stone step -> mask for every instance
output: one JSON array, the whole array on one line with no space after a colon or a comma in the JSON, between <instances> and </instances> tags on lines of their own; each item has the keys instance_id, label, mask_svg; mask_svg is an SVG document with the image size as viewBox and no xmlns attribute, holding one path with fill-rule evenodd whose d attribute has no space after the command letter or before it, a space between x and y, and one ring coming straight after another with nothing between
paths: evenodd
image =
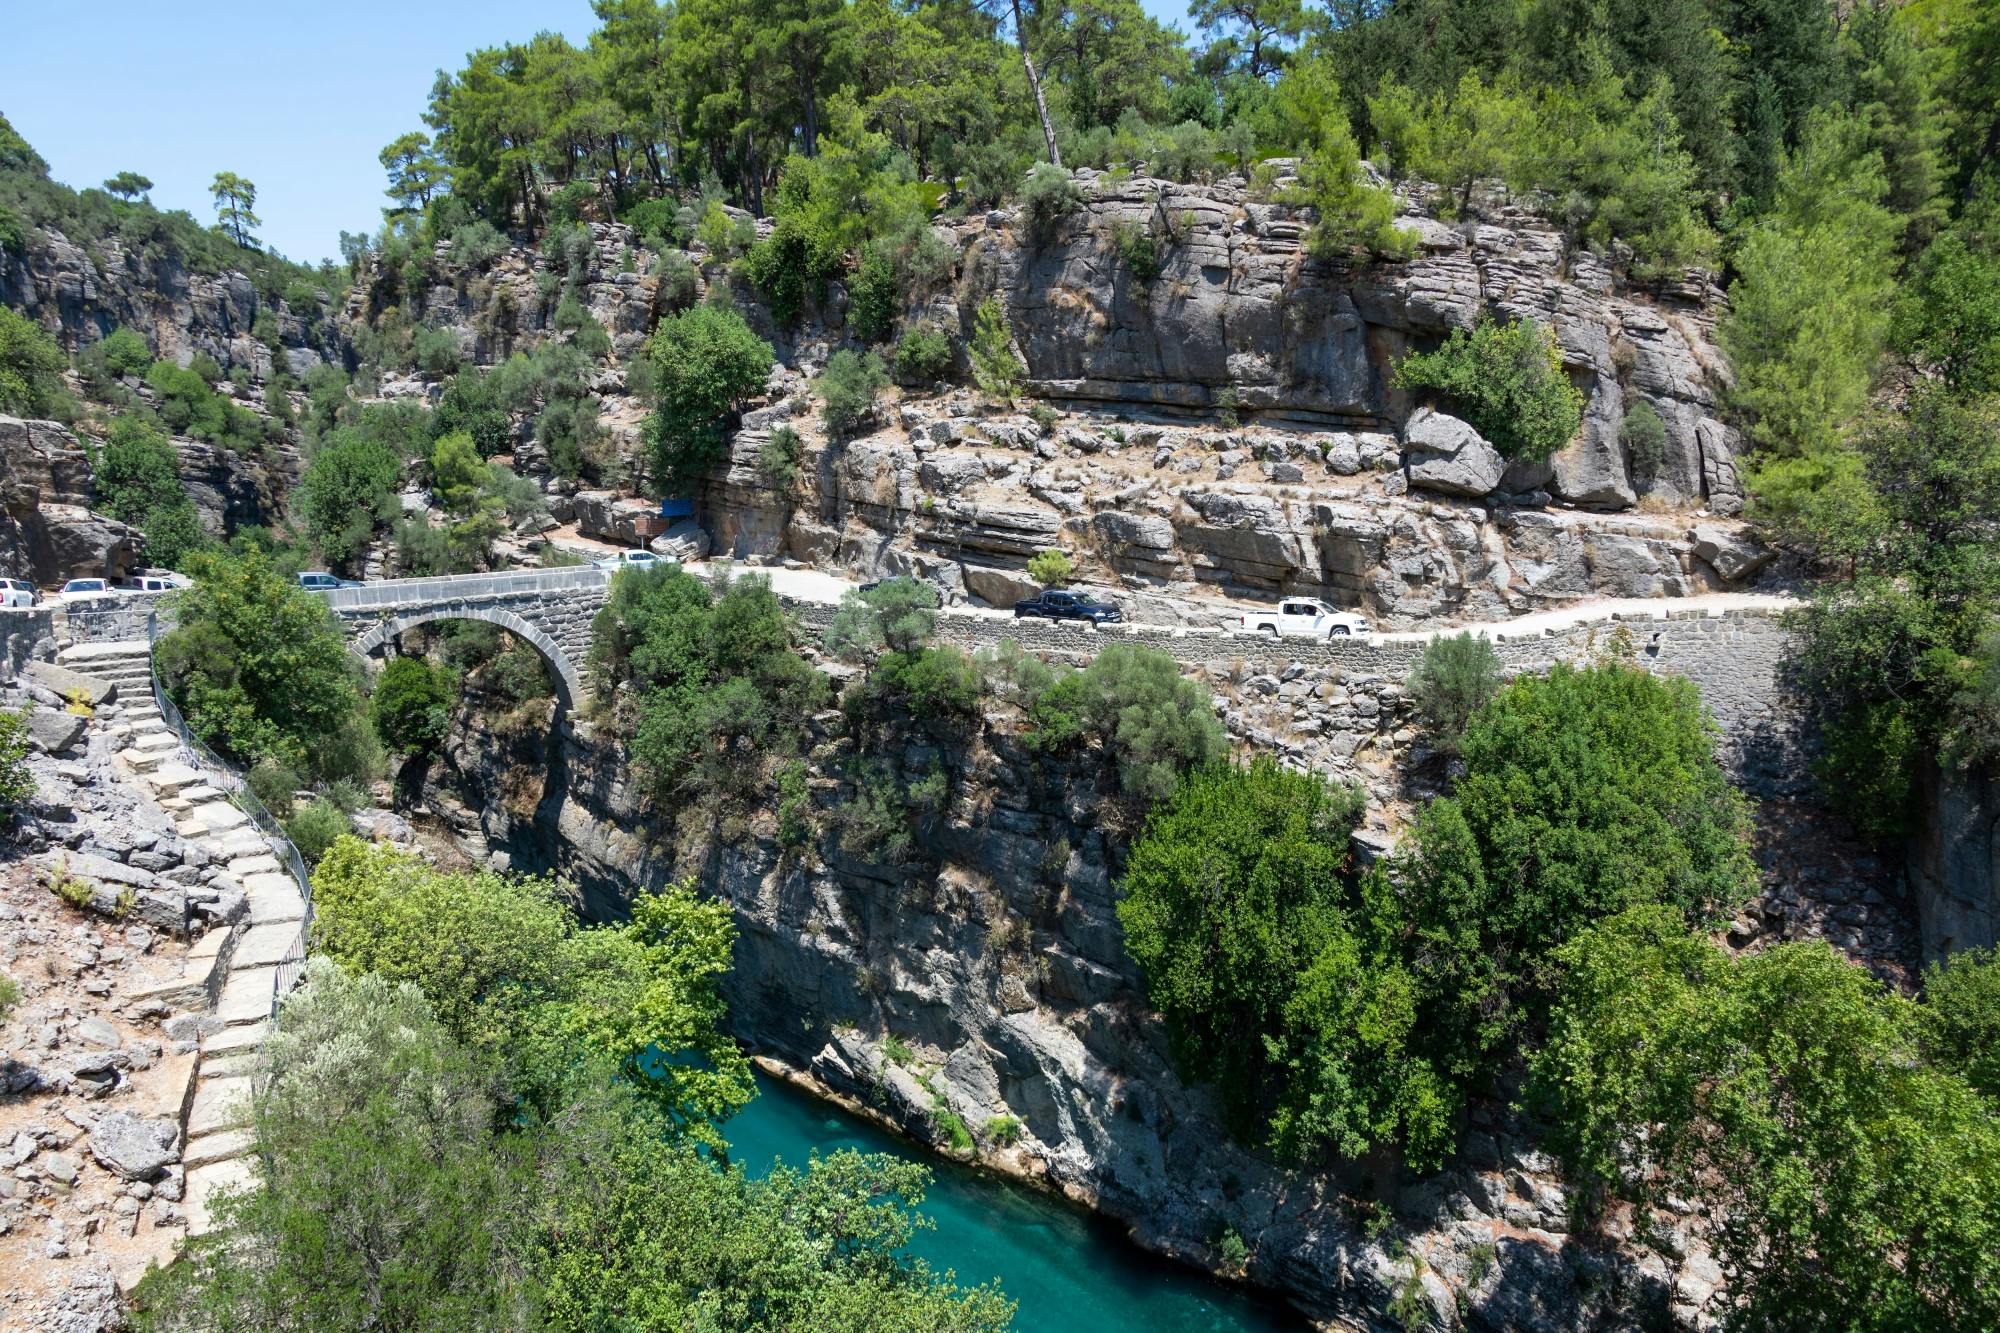
<instances>
[{"instance_id":1,"label":"stone step","mask_svg":"<svg viewBox=\"0 0 2000 1333\"><path fill-rule=\"evenodd\" d=\"M218 833L248 824L248 816L240 809L218 798L196 806L182 819L182 836L200 836L206 833Z\"/></svg>"},{"instance_id":2,"label":"stone step","mask_svg":"<svg viewBox=\"0 0 2000 1333\"><path fill-rule=\"evenodd\" d=\"M239 1157L189 1169L186 1175L186 1211L189 1221L189 1236L207 1235L215 1225L212 1202L217 1191L228 1189L245 1189L254 1185L254 1174L247 1158Z\"/></svg>"},{"instance_id":3,"label":"stone step","mask_svg":"<svg viewBox=\"0 0 2000 1333\"><path fill-rule=\"evenodd\" d=\"M268 1033L268 1004L261 1019L255 1022L230 1026L201 1038L200 1046L203 1060L254 1052Z\"/></svg>"},{"instance_id":4,"label":"stone step","mask_svg":"<svg viewBox=\"0 0 2000 1333\"><path fill-rule=\"evenodd\" d=\"M182 799L197 805L209 802L226 799L226 793L208 785L205 781L181 790L178 794Z\"/></svg>"},{"instance_id":5,"label":"stone step","mask_svg":"<svg viewBox=\"0 0 2000 1333\"><path fill-rule=\"evenodd\" d=\"M183 790L206 781L201 771L183 762L171 761L161 764L146 775L146 779L158 794L165 796L177 795Z\"/></svg>"},{"instance_id":6,"label":"stone step","mask_svg":"<svg viewBox=\"0 0 2000 1333\"><path fill-rule=\"evenodd\" d=\"M298 941L299 929L296 922L271 922L263 924L256 924L237 942L232 961L232 969L258 968L276 965L284 959Z\"/></svg>"},{"instance_id":7,"label":"stone step","mask_svg":"<svg viewBox=\"0 0 2000 1333\"><path fill-rule=\"evenodd\" d=\"M255 1073L258 1059L256 1052L252 1050L241 1053L217 1058L204 1058L200 1063L198 1078L203 1081L225 1078L248 1077Z\"/></svg>"},{"instance_id":8,"label":"stone step","mask_svg":"<svg viewBox=\"0 0 2000 1333\"><path fill-rule=\"evenodd\" d=\"M277 969L273 966L233 970L224 985L216 1007L216 1017L230 1027L266 1022L270 1016Z\"/></svg>"},{"instance_id":9,"label":"stone step","mask_svg":"<svg viewBox=\"0 0 2000 1333\"><path fill-rule=\"evenodd\" d=\"M71 645L60 650L57 655L57 661L67 666L73 663L92 663L150 657L150 646L145 640L124 640L120 641L102 641Z\"/></svg>"},{"instance_id":10,"label":"stone step","mask_svg":"<svg viewBox=\"0 0 2000 1333\"><path fill-rule=\"evenodd\" d=\"M163 727L152 728L136 727L132 729L130 747L145 751L178 749L178 739L172 732Z\"/></svg>"},{"instance_id":11,"label":"stone step","mask_svg":"<svg viewBox=\"0 0 2000 1333\"><path fill-rule=\"evenodd\" d=\"M286 923L294 929L304 918L304 900L290 878L285 876L285 890L268 890L250 895L249 920L253 928L278 923Z\"/></svg>"},{"instance_id":12,"label":"stone step","mask_svg":"<svg viewBox=\"0 0 2000 1333\"><path fill-rule=\"evenodd\" d=\"M249 1077L216 1079L199 1085L189 1112L186 1129L187 1138L191 1142L204 1136L244 1126L249 1122L252 1081Z\"/></svg>"},{"instance_id":13,"label":"stone step","mask_svg":"<svg viewBox=\"0 0 2000 1333\"><path fill-rule=\"evenodd\" d=\"M228 862L227 870L240 879L253 875L282 873L281 865L277 857L268 851L264 851L257 854L238 857Z\"/></svg>"},{"instance_id":14,"label":"stone step","mask_svg":"<svg viewBox=\"0 0 2000 1333\"><path fill-rule=\"evenodd\" d=\"M156 769L171 758L173 751L166 749L142 749L134 747L121 751L119 756L133 772L144 774Z\"/></svg>"},{"instance_id":15,"label":"stone step","mask_svg":"<svg viewBox=\"0 0 2000 1333\"><path fill-rule=\"evenodd\" d=\"M202 1136L190 1142L183 1154L183 1163L190 1170L241 1157L250 1150L254 1143L253 1134L247 1129L230 1129Z\"/></svg>"}]
</instances>

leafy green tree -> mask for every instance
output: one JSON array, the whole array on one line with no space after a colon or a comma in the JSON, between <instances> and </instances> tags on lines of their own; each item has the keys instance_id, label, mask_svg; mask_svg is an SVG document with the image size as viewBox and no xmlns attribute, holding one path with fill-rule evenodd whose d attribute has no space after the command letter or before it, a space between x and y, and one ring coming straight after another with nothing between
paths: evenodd
<instances>
[{"instance_id":1,"label":"leafy green tree","mask_svg":"<svg viewBox=\"0 0 2000 1333\"><path fill-rule=\"evenodd\" d=\"M2000 392L2000 236L1981 244L1977 235L1969 243L1964 232L1956 229L1939 237L1915 264L1910 280L1899 294L1893 326L1894 339L1901 350L1956 391L1971 395Z\"/></svg>"},{"instance_id":2,"label":"leafy green tree","mask_svg":"<svg viewBox=\"0 0 2000 1333\"><path fill-rule=\"evenodd\" d=\"M129 328L121 326L101 340L99 345L107 368L116 376L142 375L151 365L153 358L149 347L141 336Z\"/></svg>"},{"instance_id":3,"label":"leafy green tree","mask_svg":"<svg viewBox=\"0 0 2000 1333\"><path fill-rule=\"evenodd\" d=\"M377 158L390 179L385 192L396 204L391 216L417 213L428 207L433 197L444 185L448 177L447 167L435 154L430 136L416 131L399 136L380 151Z\"/></svg>"},{"instance_id":4,"label":"leafy green tree","mask_svg":"<svg viewBox=\"0 0 2000 1333\"><path fill-rule=\"evenodd\" d=\"M2000 951L1991 948L1962 950L1925 969L1918 1037L1926 1058L1937 1067L1954 1071L1985 1097L2000 1103Z\"/></svg>"},{"instance_id":5,"label":"leafy green tree","mask_svg":"<svg viewBox=\"0 0 2000 1333\"><path fill-rule=\"evenodd\" d=\"M1115 643L1106 647L1082 670L1058 679L1029 709L1043 749L1061 749L1066 743L1095 735L1116 759L1122 791L1139 801L1150 802L1166 799L1187 771L1222 760L1228 746L1206 687L1180 674L1178 662L1166 651L1139 644Z\"/></svg>"},{"instance_id":6,"label":"leafy green tree","mask_svg":"<svg viewBox=\"0 0 2000 1333\"><path fill-rule=\"evenodd\" d=\"M358 689L343 633L324 600L300 588L261 553L248 551L232 556L206 552L193 562L194 585L179 595L177 627L159 642L158 659L166 684L196 735L247 764L269 758L330 778L348 775L328 769L352 750L336 739L360 725Z\"/></svg>"},{"instance_id":7,"label":"leafy green tree","mask_svg":"<svg viewBox=\"0 0 2000 1333\"><path fill-rule=\"evenodd\" d=\"M154 183L148 178L136 172L128 171L121 171L104 182L104 190L127 200L139 199L147 196Z\"/></svg>"},{"instance_id":8,"label":"leafy green tree","mask_svg":"<svg viewBox=\"0 0 2000 1333\"><path fill-rule=\"evenodd\" d=\"M434 749L445 738L455 694L450 674L420 657L396 656L387 663L376 682L370 701L371 719L378 735L392 753L418 756Z\"/></svg>"},{"instance_id":9,"label":"leafy green tree","mask_svg":"<svg viewBox=\"0 0 2000 1333\"><path fill-rule=\"evenodd\" d=\"M329 563L337 568L346 566L369 542L377 525L386 522L394 513L395 493L403 463L391 444L364 430L341 430L314 452L301 480L296 504L312 541Z\"/></svg>"},{"instance_id":10,"label":"leafy green tree","mask_svg":"<svg viewBox=\"0 0 2000 1333\"><path fill-rule=\"evenodd\" d=\"M1453 328L1443 346L1434 352L1406 354L1397 364L1392 377L1397 388L1432 391L1481 433L1504 457L1542 461L1568 444L1580 428L1584 398L1564 374L1559 350L1549 333L1531 318L1505 323L1482 318L1472 332Z\"/></svg>"},{"instance_id":11,"label":"leafy green tree","mask_svg":"<svg viewBox=\"0 0 2000 1333\"><path fill-rule=\"evenodd\" d=\"M991 399L1002 402L1011 401L1018 388L1024 369L1013 347L1012 335L999 297L988 297L977 307L973 336L967 349L975 381L981 392Z\"/></svg>"},{"instance_id":12,"label":"leafy green tree","mask_svg":"<svg viewBox=\"0 0 2000 1333\"><path fill-rule=\"evenodd\" d=\"M1440 753L1454 755L1471 720L1500 691L1504 676L1504 666L1489 640L1466 631L1454 636L1436 636L1427 642L1422 656L1407 680L1408 695L1425 724L1429 743Z\"/></svg>"},{"instance_id":13,"label":"leafy green tree","mask_svg":"<svg viewBox=\"0 0 2000 1333\"><path fill-rule=\"evenodd\" d=\"M257 191L253 183L232 172L218 172L211 183L210 192L214 199L219 225L239 247L252 248L257 244L252 232L262 221L253 212Z\"/></svg>"},{"instance_id":14,"label":"leafy green tree","mask_svg":"<svg viewBox=\"0 0 2000 1333\"><path fill-rule=\"evenodd\" d=\"M2000 1127L1988 1102L1955 1073L1922 1058L1916 1008L1820 942L1782 944L1737 960L1687 929L1680 913L1652 905L1610 919L1558 949L1555 962L1566 979L1535 1072L1555 1108L1571 1170L1650 1206L1668 1198L1695 1201L1714 1222L1713 1243L1732 1278L1727 1322L1740 1328L1877 1329L1986 1326L2000 1317Z\"/></svg>"},{"instance_id":15,"label":"leafy green tree","mask_svg":"<svg viewBox=\"0 0 2000 1333\"><path fill-rule=\"evenodd\" d=\"M211 543L192 498L179 476L179 457L168 438L141 417L129 411L114 420L105 442L94 459L93 484L105 513L139 528L145 536L147 558L157 565L181 569L193 554Z\"/></svg>"},{"instance_id":16,"label":"leafy green tree","mask_svg":"<svg viewBox=\"0 0 2000 1333\"><path fill-rule=\"evenodd\" d=\"M1277 72L1283 65L1288 43L1296 41L1306 29L1306 17L1302 0L1195 0L1189 7L1189 17L1206 32L1221 34L1241 51L1242 68L1250 77L1260 79Z\"/></svg>"},{"instance_id":17,"label":"leafy green tree","mask_svg":"<svg viewBox=\"0 0 2000 1333\"><path fill-rule=\"evenodd\" d=\"M308 866L316 866L339 838L354 834L354 824L348 813L327 796L320 796L298 809L285 820L285 832Z\"/></svg>"},{"instance_id":18,"label":"leafy green tree","mask_svg":"<svg viewBox=\"0 0 2000 1333\"><path fill-rule=\"evenodd\" d=\"M419 987L452 1038L502 1059L512 1092L545 1113L561 1106L570 1072L555 1057L582 1050L610 1062L662 1114L699 1142L722 1146L717 1126L753 1095L747 1060L718 1028L723 1012L718 980L729 968L734 929L726 903L699 901L688 883L635 899L628 923L584 929L552 881L484 873L457 875L436 871L409 853L345 838L329 851L314 874L316 947L346 967Z\"/></svg>"},{"instance_id":19,"label":"leafy green tree","mask_svg":"<svg viewBox=\"0 0 2000 1333\"><path fill-rule=\"evenodd\" d=\"M773 364L773 348L755 335L735 310L704 304L663 319L649 344L649 354L656 371L657 399L645 429L656 476L667 486L680 487L690 484L722 458L727 425L745 400L762 390Z\"/></svg>"},{"instance_id":20,"label":"leafy green tree","mask_svg":"<svg viewBox=\"0 0 2000 1333\"><path fill-rule=\"evenodd\" d=\"M0 308L0 411L32 418L48 416L62 411L69 398L60 378L66 361L60 350L36 323L10 309Z\"/></svg>"},{"instance_id":21,"label":"leafy green tree","mask_svg":"<svg viewBox=\"0 0 2000 1333\"><path fill-rule=\"evenodd\" d=\"M897 379L905 384L932 384L941 380L951 371L952 349L949 336L935 327L920 326L907 331L897 345L894 366Z\"/></svg>"},{"instance_id":22,"label":"leafy green tree","mask_svg":"<svg viewBox=\"0 0 2000 1333\"><path fill-rule=\"evenodd\" d=\"M903 575L878 582L873 587L846 591L824 639L828 651L848 661L865 662L883 651L910 653L921 649L935 633L937 611L941 603L937 587L924 580Z\"/></svg>"},{"instance_id":23,"label":"leafy green tree","mask_svg":"<svg viewBox=\"0 0 2000 1333\"><path fill-rule=\"evenodd\" d=\"M887 372L880 357L873 353L858 353L848 348L833 353L814 387L823 401L822 416L830 434L837 439L851 434L873 417L879 396L888 383Z\"/></svg>"},{"instance_id":24,"label":"leafy green tree","mask_svg":"<svg viewBox=\"0 0 2000 1333\"><path fill-rule=\"evenodd\" d=\"M828 680L795 652L793 631L766 579L750 576L715 587L676 566L650 571L621 570L593 626L591 666L599 698L611 698L619 682L632 682L616 720L632 737L632 754L657 799L683 801L690 796L716 798L760 792L767 760L789 759L801 751L805 720L828 698Z\"/></svg>"}]
</instances>

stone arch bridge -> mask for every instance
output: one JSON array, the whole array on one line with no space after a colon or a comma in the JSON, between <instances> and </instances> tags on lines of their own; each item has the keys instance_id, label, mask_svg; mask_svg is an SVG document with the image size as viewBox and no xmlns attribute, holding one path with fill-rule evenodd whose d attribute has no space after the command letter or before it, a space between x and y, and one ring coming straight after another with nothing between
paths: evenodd
<instances>
[{"instance_id":1,"label":"stone arch bridge","mask_svg":"<svg viewBox=\"0 0 2000 1333\"><path fill-rule=\"evenodd\" d=\"M565 711L580 707L587 692L582 673L589 647L592 621L606 600L609 572L588 567L381 581L322 594L346 627L354 649L366 657L386 654L403 634L422 625L445 621L480 621L506 628L534 647L547 661L555 678L559 703Z\"/></svg>"}]
</instances>

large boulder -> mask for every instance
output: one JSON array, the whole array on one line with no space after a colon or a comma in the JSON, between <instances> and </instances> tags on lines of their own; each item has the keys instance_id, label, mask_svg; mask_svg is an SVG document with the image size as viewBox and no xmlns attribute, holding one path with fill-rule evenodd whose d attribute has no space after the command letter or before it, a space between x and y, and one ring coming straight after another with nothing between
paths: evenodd
<instances>
[{"instance_id":1,"label":"large boulder","mask_svg":"<svg viewBox=\"0 0 2000 1333\"><path fill-rule=\"evenodd\" d=\"M711 540L706 530L692 518L685 518L675 522L664 532L651 540L649 546L652 551L665 559L681 563L687 563L703 559L711 550Z\"/></svg>"},{"instance_id":2,"label":"large boulder","mask_svg":"<svg viewBox=\"0 0 2000 1333\"><path fill-rule=\"evenodd\" d=\"M1506 469L1506 461L1471 425L1455 417L1427 408L1420 408L1411 417L1405 432L1405 455L1410 485L1443 493L1477 497L1488 495L1498 486Z\"/></svg>"},{"instance_id":3,"label":"large boulder","mask_svg":"<svg viewBox=\"0 0 2000 1333\"><path fill-rule=\"evenodd\" d=\"M1725 582L1738 582L1755 574L1775 558L1775 551L1758 544L1729 529L1717 524L1698 524L1689 534L1695 554L1710 565Z\"/></svg>"},{"instance_id":4,"label":"large boulder","mask_svg":"<svg viewBox=\"0 0 2000 1333\"><path fill-rule=\"evenodd\" d=\"M64 710L37 707L30 712L27 719L28 737L35 746L46 753L59 755L69 750L83 734L87 721L82 717Z\"/></svg>"},{"instance_id":5,"label":"large boulder","mask_svg":"<svg viewBox=\"0 0 2000 1333\"><path fill-rule=\"evenodd\" d=\"M30 661L22 666L21 675L47 687L66 700L80 696L83 702L94 708L115 700L118 696L118 687L96 676L77 672L53 663L41 661Z\"/></svg>"},{"instance_id":6,"label":"large boulder","mask_svg":"<svg viewBox=\"0 0 2000 1333\"><path fill-rule=\"evenodd\" d=\"M127 1181L149 1181L158 1177L167 1166L179 1160L179 1127L174 1120L163 1118L143 1118L124 1111L115 1111L101 1118L90 1133L88 1143L91 1155L102 1166Z\"/></svg>"}]
</instances>

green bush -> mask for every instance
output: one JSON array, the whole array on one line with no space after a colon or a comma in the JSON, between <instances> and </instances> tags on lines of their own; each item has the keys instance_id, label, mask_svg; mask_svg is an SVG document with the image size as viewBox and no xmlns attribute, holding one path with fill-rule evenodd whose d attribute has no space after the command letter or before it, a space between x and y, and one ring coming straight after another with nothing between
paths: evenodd
<instances>
[{"instance_id":1,"label":"green bush","mask_svg":"<svg viewBox=\"0 0 2000 1333\"><path fill-rule=\"evenodd\" d=\"M1161 260L1156 239L1149 227L1130 221L1122 220L1114 224L1111 236L1113 250L1127 269L1142 283L1151 282L1161 271Z\"/></svg>"},{"instance_id":2,"label":"green bush","mask_svg":"<svg viewBox=\"0 0 2000 1333\"><path fill-rule=\"evenodd\" d=\"M757 461L759 471L769 486L783 494L789 494L797 484L799 464L803 448L802 440L794 428L782 425L773 429L768 439L758 448Z\"/></svg>"},{"instance_id":3,"label":"green bush","mask_svg":"<svg viewBox=\"0 0 2000 1333\"><path fill-rule=\"evenodd\" d=\"M896 378L902 383L916 385L932 384L941 381L949 373L952 363L952 348L949 336L934 326L920 325L905 333L898 343L894 364Z\"/></svg>"},{"instance_id":4,"label":"green bush","mask_svg":"<svg viewBox=\"0 0 2000 1333\"><path fill-rule=\"evenodd\" d=\"M1407 681L1409 696L1425 726L1429 743L1438 752L1449 755L1456 754L1463 735L1472 718L1499 692L1505 671L1499 657L1488 639L1468 631L1452 636L1432 637Z\"/></svg>"},{"instance_id":5,"label":"green bush","mask_svg":"<svg viewBox=\"0 0 2000 1333\"><path fill-rule=\"evenodd\" d=\"M1067 554L1059 550L1045 549L1030 557L1026 566L1026 571L1030 579L1044 588L1060 587L1066 585L1074 574L1074 566Z\"/></svg>"},{"instance_id":6,"label":"green bush","mask_svg":"<svg viewBox=\"0 0 2000 1333\"><path fill-rule=\"evenodd\" d=\"M1506 458L1543 461L1568 444L1580 428L1583 397L1563 373L1560 354L1548 332L1530 318L1506 324L1483 318L1471 333L1455 328L1437 352L1408 354L1396 366L1393 379L1397 388L1434 391L1456 415L1460 415Z\"/></svg>"},{"instance_id":7,"label":"green bush","mask_svg":"<svg viewBox=\"0 0 2000 1333\"><path fill-rule=\"evenodd\" d=\"M0 820L10 819L19 807L34 796L37 787L26 763L28 752L26 719L23 713L0 710Z\"/></svg>"},{"instance_id":8,"label":"green bush","mask_svg":"<svg viewBox=\"0 0 2000 1333\"><path fill-rule=\"evenodd\" d=\"M590 666L600 698L610 698L620 681L631 681L636 704L620 709L618 724L630 730L633 758L659 799L751 795L760 791L763 759L796 757L803 745L806 719L826 702L829 683L793 649L793 631L766 579L748 576L715 587L675 566L649 571L622 571L613 582L609 600L594 623Z\"/></svg>"},{"instance_id":9,"label":"green bush","mask_svg":"<svg viewBox=\"0 0 2000 1333\"><path fill-rule=\"evenodd\" d=\"M1066 171L1047 162L1038 162L1031 169L1021 190L1021 199L1030 230L1038 242L1046 242L1054 237L1063 220L1083 206L1082 192Z\"/></svg>"},{"instance_id":10,"label":"green bush","mask_svg":"<svg viewBox=\"0 0 2000 1333\"><path fill-rule=\"evenodd\" d=\"M152 354L145 340L130 328L121 326L102 339L98 345L107 367L113 374L122 377L143 374L153 361Z\"/></svg>"},{"instance_id":11,"label":"green bush","mask_svg":"<svg viewBox=\"0 0 2000 1333\"><path fill-rule=\"evenodd\" d=\"M350 775L341 766L368 753L349 733L364 731L356 679L344 634L323 599L300 588L262 552L248 550L234 557L210 552L196 558L193 586L178 595L178 626L160 641L156 655L164 681L196 736L249 765L268 758L324 779Z\"/></svg>"},{"instance_id":12,"label":"green bush","mask_svg":"<svg viewBox=\"0 0 2000 1333\"><path fill-rule=\"evenodd\" d=\"M941 604L937 588L926 581L904 575L880 581L869 589L851 589L845 594L823 641L829 653L853 663L870 660L884 649L906 653L916 651L928 642L935 630L937 612Z\"/></svg>"},{"instance_id":13,"label":"green bush","mask_svg":"<svg viewBox=\"0 0 2000 1333\"><path fill-rule=\"evenodd\" d=\"M60 379L67 362L60 349L37 324L11 309L0 307L0 412L32 418L66 415L70 398Z\"/></svg>"},{"instance_id":14,"label":"green bush","mask_svg":"<svg viewBox=\"0 0 2000 1333\"><path fill-rule=\"evenodd\" d=\"M859 354L846 348L834 353L814 386L823 403L822 417L830 434L837 439L849 435L873 417L880 393L887 386L887 375L880 358L873 353Z\"/></svg>"},{"instance_id":15,"label":"green bush","mask_svg":"<svg viewBox=\"0 0 2000 1333\"><path fill-rule=\"evenodd\" d=\"M116 518L143 531L147 557L155 565L182 569L190 556L210 543L191 496L179 476L180 458L167 437L143 417L128 411L114 420L106 440L94 459L93 480L101 508Z\"/></svg>"},{"instance_id":16,"label":"green bush","mask_svg":"<svg viewBox=\"0 0 2000 1333\"><path fill-rule=\"evenodd\" d=\"M973 336L968 352L975 382L983 394L996 401L1011 401L1018 388L1024 369L1013 348L1012 337L1004 310L998 297L988 297L977 309Z\"/></svg>"},{"instance_id":17,"label":"green bush","mask_svg":"<svg viewBox=\"0 0 2000 1333\"><path fill-rule=\"evenodd\" d=\"M450 675L421 657L397 656L388 661L376 682L370 702L371 720L380 739L391 752L407 756L420 755L435 749L445 737L455 693Z\"/></svg>"},{"instance_id":18,"label":"green bush","mask_svg":"<svg viewBox=\"0 0 2000 1333\"><path fill-rule=\"evenodd\" d=\"M849 323L856 336L869 343L880 343L893 329L901 298L900 288L894 255L884 242L876 242L869 246L850 285Z\"/></svg>"},{"instance_id":19,"label":"green bush","mask_svg":"<svg viewBox=\"0 0 2000 1333\"><path fill-rule=\"evenodd\" d=\"M251 792L272 816L282 822L290 819L295 809L296 793L302 785L302 780L297 772L279 761L267 758L253 765L246 775L246 782Z\"/></svg>"},{"instance_id":20,"label":"green bush","mask_svg":"<svg viewBox=\"0 0 2000 1333\"><path fill-rule=\"evenodd\" d=\"M880 707L899 708L919 722L961 719L976 713L983 684L977 666L964 651L950 645L886 651L866 679L867 694Z\"/></svg>"},{"instance_id":21,"label":"green bush","mask_svg":"<svg viewBox=\"0 0 2000 1333\"><path fill-rule=\"evenodd\" d=\"M1664 423L1652 403L1644 399L1637 399L1626 411L1621 421L1620 440L1635 475L1644 478L1655 477L1665 460L1667 435Z\"/></svg>"},{"instance_id":22,"label":"green bush","mask_svg":"<svg viewBox=\"0 0 2000 1333\"><path fill-rule=\"evenodd\" d=\"M1586 1188L1610 1189L1645 1208L1694 1206L1716 1221L1716 1258L1731 1274L1730 1299L1743 1327L1796 1327L1804 1311L1813 1328L1980 1328L2000 1326L2000 1248L1993 1244L1994 1219L2000 1216L2000 1125L1993 1106L1951 1063L1926 1059L1923 1010L1820 941L1784 943L1736 958L1688 928L1682 914L1658 905L1633 909L1581 934L1558 951L1554 961L1564 980L1534 1084L1554 1111L1568 1174Z\"/></svg>"},{"instance_id":23,"label":"green bush","mask_svg":"<svg viewBox=\"0 0 2000 1333\"><path fill-rule=\"evenodd\" d=\"M657 398L645 429L656 475L664 485L679 488L690 484L724 455L727 422L744 400L762 391L775 359L771 346L756 336L736 311L704 304L662 320L648 349L656 372Z\"/></svg>"},{"instance_id":24,"label":"green bush","mask_svg":"<svg viewBox=\"0 0 2000 1333\"><path fill-rule=\"evenodd\" d=\"M285 823L286 834L309 866L318 864L339 837L353 833L354 827L349 815L330 799L321 796L297 811Z\"/></svg>"},{"instance_id":25,"label":"green bush","mask_svg":"<svg viewBox=\"0 0 2000 1333\"><path fill-rule=\"evenodd\" d=\"M1919 1040L1927 1059L1939 1067L1953 1070L1984 1096L2000 1102L2000 950L1990 946L1983 949L1964 949L1924 969Z\"/></svg>"},{"instance_id":26,"label":"green bush","mask_svg":"<svg viewBox=\"0 0 2000 1333\"><path fill-rule=\"evenodd\" d=\"M472 269L483 269L508 251L510 242L491 223L483 219L475 219L456 228L451 235L451 254L454 261Z\"/></svg>"},{"instance_id":27,"label":"green bush","mask_svg":"<svg viewBox=\"0 0 2000 1333\"><path fill-rule=\"evenodd\" d=\"M314 452L300 483L296 504L311 540L330 565L340 569L365 548L376 528L400 512L395 493L402 474L402 460L391 443L358 429L342 429Z\"/></svg>"},{"instance_id":28,"label":"green bush","mask_svg":"<svg viewBox=\"0 0 2000 1333\"><path fill-rule=\"evenodd\" d=\"M814 832L813 804L808 781L808 770L803 761L794 760L782 765L777 774L778 803L776 809L778 841L782 847L794 851L808 845Z\"/></svg>"},{"instance_id":29,"label":"green bush","mask_svg":"<svg viewBox=\"0 0 2000 1333\"><path fill-rule=\"evenodd\" d=\"M1008 1147L1019 1141L1025 1131L1025 1126L1018 1118L1010 1114L1002 1114L988 1119L982 1127L981 1136L998 1147Z\"/></svg>"}]
</instances>

